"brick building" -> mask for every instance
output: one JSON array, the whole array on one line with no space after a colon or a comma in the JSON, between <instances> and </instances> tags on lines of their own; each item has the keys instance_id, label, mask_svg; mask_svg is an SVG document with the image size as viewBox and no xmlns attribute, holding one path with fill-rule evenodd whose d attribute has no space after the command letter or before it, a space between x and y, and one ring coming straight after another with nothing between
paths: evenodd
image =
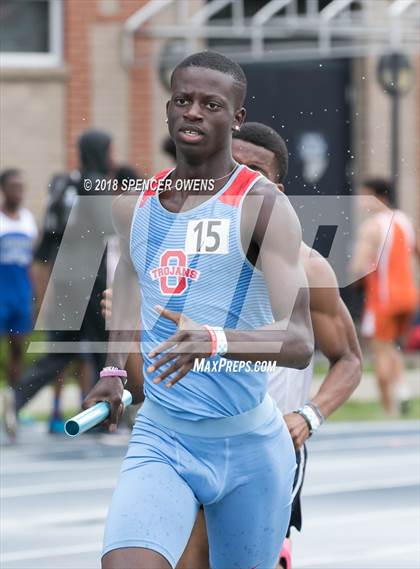
<instances>
[{"instance_id":1,"label":"brick building","mask_svg":"<svg viewBox=\"0 0 420 569\"><path fill-rule=\"evenodd\" d=\"M38 0L3 0L0 9L0 22L2 26L0 123L1 127L0 167L16 166L24 169L28 182L28 205L40 218L45 202L47 185L51 175L76 166L75 140L85 127L94 126L109 130L114 135L117 160L137 166L140 171L148 174L166 164L160 150L160 144L166 132L164 106L167 96L159 70L162 51L170 36L164 34L146 35L143 30L173 27L173 33L186 37L192 50L207 44L196 32L204 18L214 17L206 9L206 0ZM379 85L376 76L378 51L351 58L352 89L351 140L357 174L354 181L367 174L389 174L389 143L390 137L389 100ZM409 93L402 98L400 140L401 160L399 201L403 208L419 219L418 205L420 138L420 115L419 54L410 53L416 79ZM392 0L364 0L348 4L355 9L362 4L372 23L391 6ZM321 11L335 4L334 0L290 0L290 15L287 6L282 16L295 15L316 5ZM244 5L245 15L270 3L266 0L234 1L231 6L233 11ZM195 13L196 30L182 28L182 22ZM131 62L124 55L127 45L132 52ZM131 24L136 34L126 34ZM135 16L142 7L144 11L138 20Z\"/></svg>"},{"instance_id":2,"label":"brick building","mask_svg":"<svg viewBox=\"0 0 420 569\"><path fill-rule=\"evenodd\" d=\"M121 30L125 21L144 4L145 0L41 0L36 2L4 2L2 7L4 22L10 21L15 28L16 37L20 27L31 25L24 13L31 4L38 4L31 15L38 27L40 18L47 18L47 25L38 28L39 35L46 34L46 39L34 37L32 43L38 50L44 40L45 52L28 53L16 38L16 53L1 52L1 167L17 166L23 169L28 181L28 205L40 216L45 202L47 185L52 173L75 167L77 163L75 143L81 131L92 125L109 131L114 135L117 160L134 164L143 172L158 166L158 159L153 158L153 134L151 110L153 95L151 64L129 69L123 66L121 59ZM147 53L148 45L139 41L137 47L139 53ZM14 14L15 4L21 4ZM11 14L5 14L8 6Z\"/></svg>"}]
</instances>

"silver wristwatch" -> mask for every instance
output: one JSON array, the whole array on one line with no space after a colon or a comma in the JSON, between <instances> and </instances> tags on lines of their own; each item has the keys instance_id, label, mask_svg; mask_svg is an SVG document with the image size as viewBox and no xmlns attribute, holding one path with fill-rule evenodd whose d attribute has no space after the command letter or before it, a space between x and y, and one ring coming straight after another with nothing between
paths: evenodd
<instances>
[{"instance_id":1,"label":"silver wristwatch","mask_svg":"<svg viewBox=\"0 0 420 569\"><path fill-rule=\"evenodd\" d=\"M299 414L306 420L309 430L310 436L320 427L323 422L323 417L321 413L318 414L312 406L311 404L306 404L295 412Z\"/></svg>"}]
</instances>

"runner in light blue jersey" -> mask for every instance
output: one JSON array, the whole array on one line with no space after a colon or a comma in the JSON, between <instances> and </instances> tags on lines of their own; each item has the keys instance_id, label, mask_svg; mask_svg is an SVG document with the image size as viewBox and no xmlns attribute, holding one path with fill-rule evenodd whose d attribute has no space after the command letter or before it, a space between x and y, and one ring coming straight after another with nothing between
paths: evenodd
<instances>
[{"instance_id":1,"label":"runner in light blue jersey","mask_svg":"<svg viewBox=\"0 0 420 569\"><path fill-rule=\"evenodd\" d=\"M114 377L103 377L88 396L85 407L104 399L111 403L111 430L115 429L121 407L122 384L119 371L126 360L119 343L131 340L136 284L140 283L141 345L144 363L146 401L139 413L111 506L106 525L102 566L106 569L175 567L188 540L200 505L204 506L210 545L211 568L274 568L289 521L295 458L292 441L279 412L266 392L267 376L261 372L233 372L233 363L271 361L284 366L302 368L309 363L313 348L305 275L299 261L300 227L289 203L266 178L231 160L231 132L244 121L243 103L246 81L241 67L218 53L204 52L188 57L175 70L172 77L172 95L167 107L169 129L177 148L177 168L156 175L156 182L168 180L167 191L146 191L138 200L133 214L126 215L127 200L122 196L115 205L115 221L122 238L122 256L116 273L113 301L113 327L108 364L115 367ZM217 372L194 371L195 360L206 357L219 365ZM206 188L197 192L177 191L193 178L202 181Z\"/></svg>"},{"instance_id":2,"label":"runner in light blue jersey","mask_svg":"<svg viewBox=\"0 0 420 569\"><path fill-rule=\"evenodd\" d=\"M273 323L273 318L268 291L262 272L254 270L242 250L240 235L240 219L238 212L243 198L261 176L244 166L238 166L220 191L197 207L179 214L171 212L163 207L156 192L152 191L141 199L135 211L131 235L131 258L141 281L142 331L142 351L146 368L155 361L148 355L152 349L176 332L176 325L171 320L160 318L154 307L160 305L177 312L183 312L198 323L245 330ZM189 371L189 381L180 382L176 389L164 390L153 382L155 375L145 372L145 394L148 399L161 405L173 416L194 421L204 418L214 418L236 415L247 411L260 404L266 391L267 373L242 371L233 374L223 368L218 374ZM170 176L170 170L157 175L157 179ZM171 366L170 361L162 369Z\"/></svg>"}]
</instances>

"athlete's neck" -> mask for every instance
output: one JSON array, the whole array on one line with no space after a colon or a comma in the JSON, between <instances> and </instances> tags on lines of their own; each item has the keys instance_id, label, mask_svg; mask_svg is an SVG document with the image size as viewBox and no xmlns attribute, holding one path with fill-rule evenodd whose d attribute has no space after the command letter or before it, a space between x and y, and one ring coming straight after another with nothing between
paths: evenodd
<instances>
[{"instance_id":1,"label":"athlete's neck","mask_svg":"<svg viewBox=\"0 0 420 569\"><path fill-rule=\"evenodd\" d=\"M11 218L14 219L18 219L20 214L20 207L8 207L5 203L0 209L6 216Z\"/></svg>"},{"instance_id":2,"label":"athlete's neck","mask_svg":"<svg viewBox=\"0 0 420 569\"><path fill-rule=\"evenodd\" d=\"M219 153L208 158L204 158L199 161L195 159L192 161L186 157L178 154L176 167L171 177L173 180L182 179L192 179L215 180L214 190L216 191L222 187L226 183L228 176L235 168L235 162L232 157L230 152L224 151L222 155Z\"/></svg>"}]
</instances>

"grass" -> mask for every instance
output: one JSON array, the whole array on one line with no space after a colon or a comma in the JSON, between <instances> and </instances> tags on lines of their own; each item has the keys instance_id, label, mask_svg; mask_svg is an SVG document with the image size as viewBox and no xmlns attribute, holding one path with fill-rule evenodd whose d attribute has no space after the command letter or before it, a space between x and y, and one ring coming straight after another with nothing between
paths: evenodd
<instances>
[{"instance_id":1,"label":"grass","mask_svg":"<svg viewBox=\"0 0 420 569\"><path fill-rule=\"evenodd\" d=\"M28 353L27 349L30 342L37 342L46 341L47 338L45 332L41 331L33 331L28 337L24 351L24 368L28 367L34 363L42 354L32 353ZM3 337L0 341L0 389L4 387L6 383L6 364L9 348L9 341ZM73 371L72 368L72 364L70 364L69 369L66 373L66 384L69 383L78 382L72 375Z\"/></svg>"},{"instance_id":2,"label":"grass","mask_svg":"<svg viewBox=\"0 0 420 569\"><path fill-rule=\"evenodd\" d=\"M316 358L314 365L314 375L319 376L325 376L327 373L329 368L328 361L321 355L317 353ZM405 354L404 355L404 361L406 370L412 370L417 368L419 363L418 354L413 353ZM368 354L364 354L363 371L367 374L372 374L374 371L372 363Z\"/></svg>"},{"instance_id":3,"label":"grass","mask_svg":"<svg viewBox=\"0 0 420 569\"><path fill-rule=\"evenodd\" d=\"M28 353L27 350L30 341L44 341L46 338L45 333L41 331L36 331L31 333L28 337L24 351L24 365L27 366L31 365L38 358L38 354ZM8 356L9 348L9 342L7 338L2 338L0 341L0 387L4 386L5 382L6 368L6 361Z\"/></svg>"},{"instance_id":4,"label":"grass","mask_svg":"<svg viewBox=\"0 0 420 569\"><path fill-rule=\"evenodd\" d=\"M386 420L393 421L384 412L380 403L375 401L349 401L340 408L328 418L328 422L352 421L379 421ZM401 419L420 419L420 398L416 398L410 401L409 413L399 418Z\"/></svg>"},{"instance_id":5,"label":"grass","mask_svg":"<svg viewBox=\"0 0 420 569\"><path fill-rule=\"evenodd\" d=\"M25 422L26 419L31 422L34 421L45 422L49 421L50 417L50 413L42 412L34 412L30 413L24 409L19 412L19 417L21 421ZM62 416L64 420L67 420L74 416L83 410L80 408L76 408L72 409L63 409Z\"/></svg>"}]
</instances>

